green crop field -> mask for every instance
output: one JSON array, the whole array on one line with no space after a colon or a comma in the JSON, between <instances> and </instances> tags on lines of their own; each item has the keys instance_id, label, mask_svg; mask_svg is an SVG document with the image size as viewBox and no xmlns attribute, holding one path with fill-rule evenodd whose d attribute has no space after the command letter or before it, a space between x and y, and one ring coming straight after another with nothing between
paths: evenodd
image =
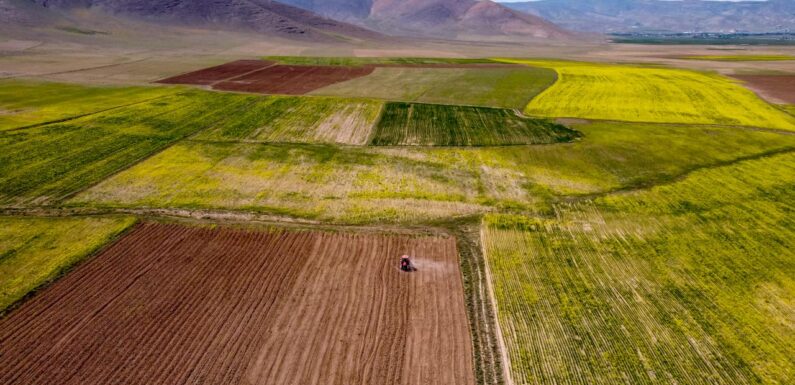
<instances>
[{"instance_id":1,"label":"green crop field","mask_svg":"<svg viewBox=\"0 0 795 385\"><path fill-rule=\"evenodd\" d=\"M10 306L38 287L56 278L67 269L87 256L133 224L136 220L128 217L102 218L30 218L0 217L0 314Z\"/></svg>"},{"instance_id":2,"label":"green crop field","mask_svg":"<svg viewBox=\"0 0 795 385\"><path fill-rule=\"evenodd\" d=\"M786 61L795 60L795 56L785 55L704 55L700 56L688 56L682 57L683 59L694 60L719 61L733 62L756 61Z\"/></svg>"},{"instance_id":3,"label":"green crop field","mask_svg":"<svg viewBox=\"0 0 795 385\"><path fill-rule=\"evenodd\" d=\"M795 217L791 208L795 195L795 154L791 152L697 171L679 181L630 194L616 194L590 202L557 205L554 219L496 215L484 219L484 243L498 305L498 316L510 358L511 372L516 383L650 384L663 383L711 384L759 383L784 384L795 378L795 247Z\"/></svg>"},{"instance_id":4,"label":"green crop field","mask_svg":"<svg viewBox=\"0 0 795 385\"><path fill-rule=\"evenodd\" d=\"M319 57L297 56L268 56L262 58L265 60L275 61L281 64L290 65L317 65L340 66L354 66L378 64L395 64L406 65L429 64L484 64L495 63L495 61L490 59L450 58L430 58L408 57Z\"/></svg>"},{"instance_id":5,"label":"green crop field","mask_svg":"<svg viewBox=\"0 0 795 385\"><path fill-rule=\"evenodd\" d=\"M730 128L643 124L600 123L576 126L585 135L583 140L567 144L476 148L414 147L382 148L378 147L342 148L325 145L279 145L185 141L87 190L68 202L72 206L107 207L143 207L212 208L245 210L348 223L391 222L423 222L457 215L481 213L503 208L537 211L546 209L549 203L561 196L593 194L668 180L690 170L795 147L795 136Z\"/></svg>"},{"instance_id":6,"label":"green crop field","mask_svg":"<svg viewBox=\"0 0 795 385\"><path fill-rule=\"evenodd\" d=\"M410 145L449 146L478 146L532 144L547 144L572 141L580 135L576 132L566 127L548 120L534 119L519 116L515 110L490 108L394 102L386 104L381 118L372 136L370 143L379 146Z\"/></svg>"},{"instance_id":7,"label":"green crop field","mask_svg":"<svg viewBox=\"0 0 795 385\"><path fill-rule=\"evenodd\" d=\"M742 87L732 80L717 75L677 69L637 67L633 66L569 62L505 60L511 62L553 68L559 73L559 80L527 105L525 112L534 116L584 118L606 120L645 122L735 125L795 130L795 118L784 113L760 99L752 92Z\"/></svg>"},{"instance_id":8,"label":"green crop field","mask_svg":"<svg viewBox=\"0 0 795 385\"><path fill-rule=\"evenodd\" d=\"M218 123L224 119L236 117L237 112L251 100L245 96L197 91L188 91L141 103L68 121L21 130L0 132L0 146L4 149L0 154L0 203L17 205L28 203L51 203L98 182L110 175L166 147L181 138Z\"/></svg>"},{"instance_id":9,"label":"green crop field","mask_svg":"<svg viewBox=\"0 0 795 385\"><path fill-rule=\"evenodd\" d=\"M556 76L554 71L543 68L484 68L480 69L466 68L376 68L371 75L325 87L311 93L319 95L376 98L393 101L467 105L523 109L531 99L555 82Z\"/></svg>"},{"instance_id":10,"label":"green crop field","mask_svg":"<svg viewBox=\"0 0 795 385\"><path fill-rule=\"evenodd\" d=\"M260 98L232 121L214 127L198 135L197 139L226 141L332 143L359 145L365 145L378 118L383 102L370 100L317 97L286 97L272 96Z\"/></svg>"},{"instance_id":11,"label":"green crop field","mask_svg":"<svg viewBox=\"0 0 795 385\"><path fill-rule=\"evenodd\" d=\"M1 80L0 85L0 131L30 126L84 115L167 96L174 93L176 89L161 87L89 87L77 85L14 80Z\"/></svg>"}]
</instances>

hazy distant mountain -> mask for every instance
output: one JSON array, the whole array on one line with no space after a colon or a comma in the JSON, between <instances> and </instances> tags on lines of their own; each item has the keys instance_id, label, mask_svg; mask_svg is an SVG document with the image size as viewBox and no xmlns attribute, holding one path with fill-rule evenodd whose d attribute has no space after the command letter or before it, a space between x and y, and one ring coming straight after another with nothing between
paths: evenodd
<instances>
[{"instance_id":1,"label":"hazy distant mountain","mask_svg":"<svg viewBox=\"0 0 795 385\"><path fill-rule=\"evenodd\" d=\"M126 17L171 24L234 30L242 30L288 37L310 39L316 41L331 40L338 36L373 38L381 35L360 27L319 16L307 10L270 0L27 0L28 5L35 5L45 10L66 12L83 9L90 9L110 14L119 17ZM0 13L5 8L6 15L16 16L21 22L31 17L30 7L19 7L19 0L0 0Z\"/></svg>"},{"instance_id":2,"label":"hazy distant mountain","mask_svg":"<svg viewBox=\"0 0 795 385\"><path fill-rule=\"evenodd\" d=\"M648 0L543 0L534 2L504 3L508 7L542 17L565 28L578 31L607 32L657 31L676 32L728 32L733 31L768 32L795 31L795 0L743 1L705 1L695 0L673 1Z\"/></svg>"},{"instance_id":3,"label":"hazy distant mountain","mask_svg":"<svg viewBox=\"0 0 795 385\"><path fill-rule=\"evenodd\" d=\"M376 30L392 34L447 37L458 37L479 35L490 36L520 36L540 38L564 38L569 36L568 32L538 17L517 12L491 1L463 0L282 0L287 3L310 10L325 16L358 24Z\"/></svg>"}]
</instances>

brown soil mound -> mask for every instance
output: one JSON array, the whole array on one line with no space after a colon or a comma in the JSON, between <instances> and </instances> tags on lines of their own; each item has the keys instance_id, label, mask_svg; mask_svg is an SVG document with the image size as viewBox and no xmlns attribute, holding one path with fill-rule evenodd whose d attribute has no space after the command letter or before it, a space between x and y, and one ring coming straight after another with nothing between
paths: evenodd
<instances>
[{"instance_id":1,"label":"brown soil mound","mask_svg":"<svg viewBox=\"0 0 795 385\"><path fill-rule=\"evenodd\" d=\"M33 298L0 322L0 384L24 384L146 384L473 384L472 353L455 242L453 238L344 234L199 228L158 224L144 224ZM419 272L408 274L397 270L398 256L403 253L415 254Z\"/></svg>"},{"instance_id":2,"label":"brown soil mound","mask_svg":"<svg viewBox=\"0 0 795 385\"><path fill-rule=\"evenodd\" d=\"M735 75L734 77L745 82L750 88L758 93L763 97L774 103L780 103L795 104L795 75Z\"/></svg>"},{"instance_id":3,"label":"brown soil mound","mask_svg":"<svg viewBox=\"0 0 795 385\"><path fill-rule=\"evenodd\" d=\"M307 66L277 65L216 84L214 88L221 90L273 94L281 94L300 95L337 83L365 76L371 74L375 69L370 66L353 67L333 66Z\"/></svg>"}]
</instances>

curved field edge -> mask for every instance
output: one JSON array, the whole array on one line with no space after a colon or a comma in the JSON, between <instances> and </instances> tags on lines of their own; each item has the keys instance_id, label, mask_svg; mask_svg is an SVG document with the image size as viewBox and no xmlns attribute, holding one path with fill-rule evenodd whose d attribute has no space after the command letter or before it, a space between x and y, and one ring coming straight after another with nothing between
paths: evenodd
<instances>
[{"instance_id":1,"label":"curved field edge","mask_svg":"<svg viewBox=\"0 0 795 385\"><path fill-rule=\"evenodd\" d=\"M619 377L637 384L654 384L661 380L695 384L788 383L795 375L795 341L789 338L795 331L795 225L790 204L795 196L795 154L788 153L693 173L679 182L632 193L617 194L585 202L557 205L554 218L488 214L483 221L487 261L492 270L500 320L510 355L513 374L517 382L568 382L611 384Z\"/></svg>"},{"instance_id":2,"label":"curved field edge","mask_svg":"<svg viewBox=\"0 0 795 385\"><path fill-rule=\"evenodd\" d=\"M121 235L136 223L136 219L132 217L28 218L22 217L0 217L0 316L6 312L32 292L61 276L73 266Z\"/></svg>"},{"instance_id":3,"label":"curved field edge","mask_svg":"<svg viewBox=\"0 0 795 385\"><path fill-rule=\"evenodd\" d=\"M719 75L680 69L577 62L508 59L499 59L506 62L554 69L558 74L558 81L536 97L526 106L525 111L528 115L535 116L640 122L681 123L758 127L795 131L795 118L783 113L734 80Z\"/></svg>"}]
</instances>

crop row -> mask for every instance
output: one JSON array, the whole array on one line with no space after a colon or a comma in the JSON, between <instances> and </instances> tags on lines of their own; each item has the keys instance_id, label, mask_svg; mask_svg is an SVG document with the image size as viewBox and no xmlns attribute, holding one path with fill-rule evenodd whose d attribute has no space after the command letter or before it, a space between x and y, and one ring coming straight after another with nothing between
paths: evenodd
<instances>
[{"instance_id":1,"label":"crop row","mask_svg":"<svg viewBox=\"0 0 795 385\"><path fill-rule=\"evenodd\" d=\"M789 383L795 370L794 314L795 286L795 225L790 204L795 198L795 154L788 153L717 168L697 171L678 182L631 194L616 195L589 202L556 206L555 219L528 218L512 216L487 216L484 225L484 244L497 298L499 320L508 350L512 374L516 383L600 384L629 383L639 384L672 383L705 384Z\"/></svg>"},{"instance_id":2,"label":"crop row","mask_svg":"<svg viewBox=\"0 0 795 385\"><path fill-rule=\"evenodd\" d=\"M392 145L471 146L531 144L546 144L571 141L580 136L577 132L559 124L547 120L533 119L519 116L514 110L477 107L440 105L390 102L385 105L384 111L372 137L370 143L377 146Z\"/></svg>"}]
</instances>

